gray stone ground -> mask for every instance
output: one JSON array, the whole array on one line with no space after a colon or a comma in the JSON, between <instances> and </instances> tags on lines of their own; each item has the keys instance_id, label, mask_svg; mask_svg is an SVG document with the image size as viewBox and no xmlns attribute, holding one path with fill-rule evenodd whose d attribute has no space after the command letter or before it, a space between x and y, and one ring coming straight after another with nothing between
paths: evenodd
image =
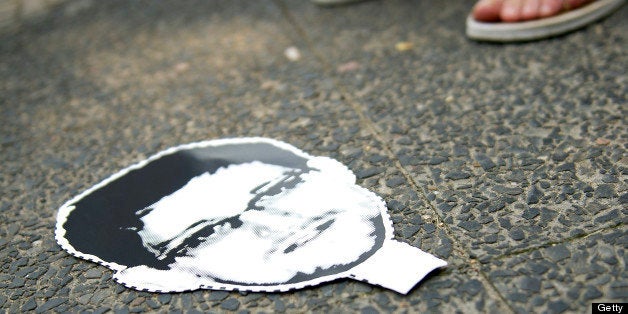
<instances>
[{"instance_id":1,"label":"gray stone ground","mask_svg":"<svg viewBox=\"0 0 628 314\"><path fill-rule=\"evenodd\" d=\"M628 180L627 77L628 5L605 20L570 35L534 43L504 45L476 43L464 38L464 19L473 1L372 1L347 7L319 8L306 1L97 1L70 15L65 10L72 1L56 8L49 16L0 37L0 221L0 307L7 312L144 312L402 312L590 312L590 303L628 301L628 276L626 270ZM173 294L156 294L129 290L112 281L109 269L73 257L60 249L53 239L56 210L66 200L117 171L167 147L195 141L238 136L264 136L286 141L312 154L333 157L348 165L358 176L358 183L376 192L387 201L397 238L447 260L450 266L431 275L406 296L346 279L289 293L248 293L209 291ZM291 62L283 53L291 45L300 50L301 58Z\"/></svg>"}]
</instances>

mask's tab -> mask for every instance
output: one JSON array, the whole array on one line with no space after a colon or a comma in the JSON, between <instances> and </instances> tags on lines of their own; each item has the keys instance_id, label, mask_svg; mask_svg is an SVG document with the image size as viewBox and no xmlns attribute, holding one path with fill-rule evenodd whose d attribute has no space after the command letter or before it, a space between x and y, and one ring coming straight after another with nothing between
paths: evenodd
<instances>
[{"instance_id":1,"label":"mask's tab","mask_svg":"<svg viewBox=\"0 0 628 314\"><path fill-rule=\"evenodd\" d=\"M410 245L394 240L386 240L383 245L376 253L363 263L353 268L351 272L355 279L361 280L373 284L396 291L402 294L406 294L420 281L428 274L435 269L446 266L447 262Z\"/></svg>"}]
</instances>

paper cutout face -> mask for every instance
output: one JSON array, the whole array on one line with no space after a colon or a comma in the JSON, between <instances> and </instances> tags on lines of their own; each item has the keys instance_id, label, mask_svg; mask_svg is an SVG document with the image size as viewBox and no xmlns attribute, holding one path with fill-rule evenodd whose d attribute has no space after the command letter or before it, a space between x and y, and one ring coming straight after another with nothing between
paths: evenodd
<instances>
[{"instance_id":1,"label":"paper cutout face","mask_svg":"<svg viewBox=\"0 0 628 314\"><path fill-rule=\"evenodd\" d=\"M345 166L330 158L311 156L283 142L261 138L245 138L202 142L176 147L162 152L119 172L64 204L59 211L55 238L71 254L105 265L115 271L114 279L127 286L141 290L164 292L194 290L198 288L257 291L283 291L344 277L367 280L370 265L374 267L381 258L372 258L392 242L392 229L384 202L373 193L356 185L354 175ZM385 286L390 284L374 282Z\"/></svg>"}]
</instances>

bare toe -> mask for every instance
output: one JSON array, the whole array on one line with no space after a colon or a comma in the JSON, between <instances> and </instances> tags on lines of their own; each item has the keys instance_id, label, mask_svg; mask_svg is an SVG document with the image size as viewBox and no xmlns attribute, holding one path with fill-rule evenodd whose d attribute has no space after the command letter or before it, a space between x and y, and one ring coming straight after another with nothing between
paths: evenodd
<instances>
[{"instance_id":1,"label":"bare toe","mask_svg":"<svg viewBox=\"0 0 628 314\"><path fill-rule=\"evenodd\" d=\"M539 17L540 1L541 0L526 0L523 4L521 11L521 16L522 20L531 20L535 19Z\"/></svg>"},{"instance_id":2,"label":"bare toe","mask_svg":"<svg viewBox=\"0 0 628 314\"><path fill-rule=\"evenodd\" d=\"M547 17L556 15L563 10L563 0L542 0L541 3L539 11L539 16L542 17Z\"/></svg>"},{"instance_id":3,"label":"bare toe","mask_svg":"<svg viewBox=\"0 0 628 314\"><path fill-rule=\"evenodd\" d=\"M479 0L475 5L472 11L473 18L479 21L486 22L493 22L500 21L500 14L503 0Z\"/></svg>"}]
</instances>

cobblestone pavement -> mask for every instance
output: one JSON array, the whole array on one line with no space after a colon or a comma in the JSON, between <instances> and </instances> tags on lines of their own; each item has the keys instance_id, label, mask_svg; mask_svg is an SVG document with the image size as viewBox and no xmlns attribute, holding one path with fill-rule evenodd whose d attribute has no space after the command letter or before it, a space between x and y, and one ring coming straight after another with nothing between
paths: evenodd
<instances>
[{"instance_id":1,"label":"cobblestone pavement","mask_svg":"<svg viewBox=\"0 0 628 314\"><path fill-rule=\"evenodd\" d=\"M71 1L60 4L48 15L0 38L0 266L0 306L3 311L182 312L446 312L591 312L591 303L628 301L628 276L626 270L628 179L627 77L628 5L601 22L569 35L534 43L504 45L476 43L464 38L464 19L474 1L370 1L350 6L319 8L306 1L97 1L66 14ZM357 174L358 182L386 199L394 224L396 238L447 260L450 266L431 275L406 296L355 281L342 280L288 293L249 293L214 291L162 294L133 291L115 283L107 268L75 258L60 249L53 237L56 211L66 200L119 170L165 148L194 141L239 136L264 136L286 141L311 154L337 158Z\"/></svg>"}]
</instances>

